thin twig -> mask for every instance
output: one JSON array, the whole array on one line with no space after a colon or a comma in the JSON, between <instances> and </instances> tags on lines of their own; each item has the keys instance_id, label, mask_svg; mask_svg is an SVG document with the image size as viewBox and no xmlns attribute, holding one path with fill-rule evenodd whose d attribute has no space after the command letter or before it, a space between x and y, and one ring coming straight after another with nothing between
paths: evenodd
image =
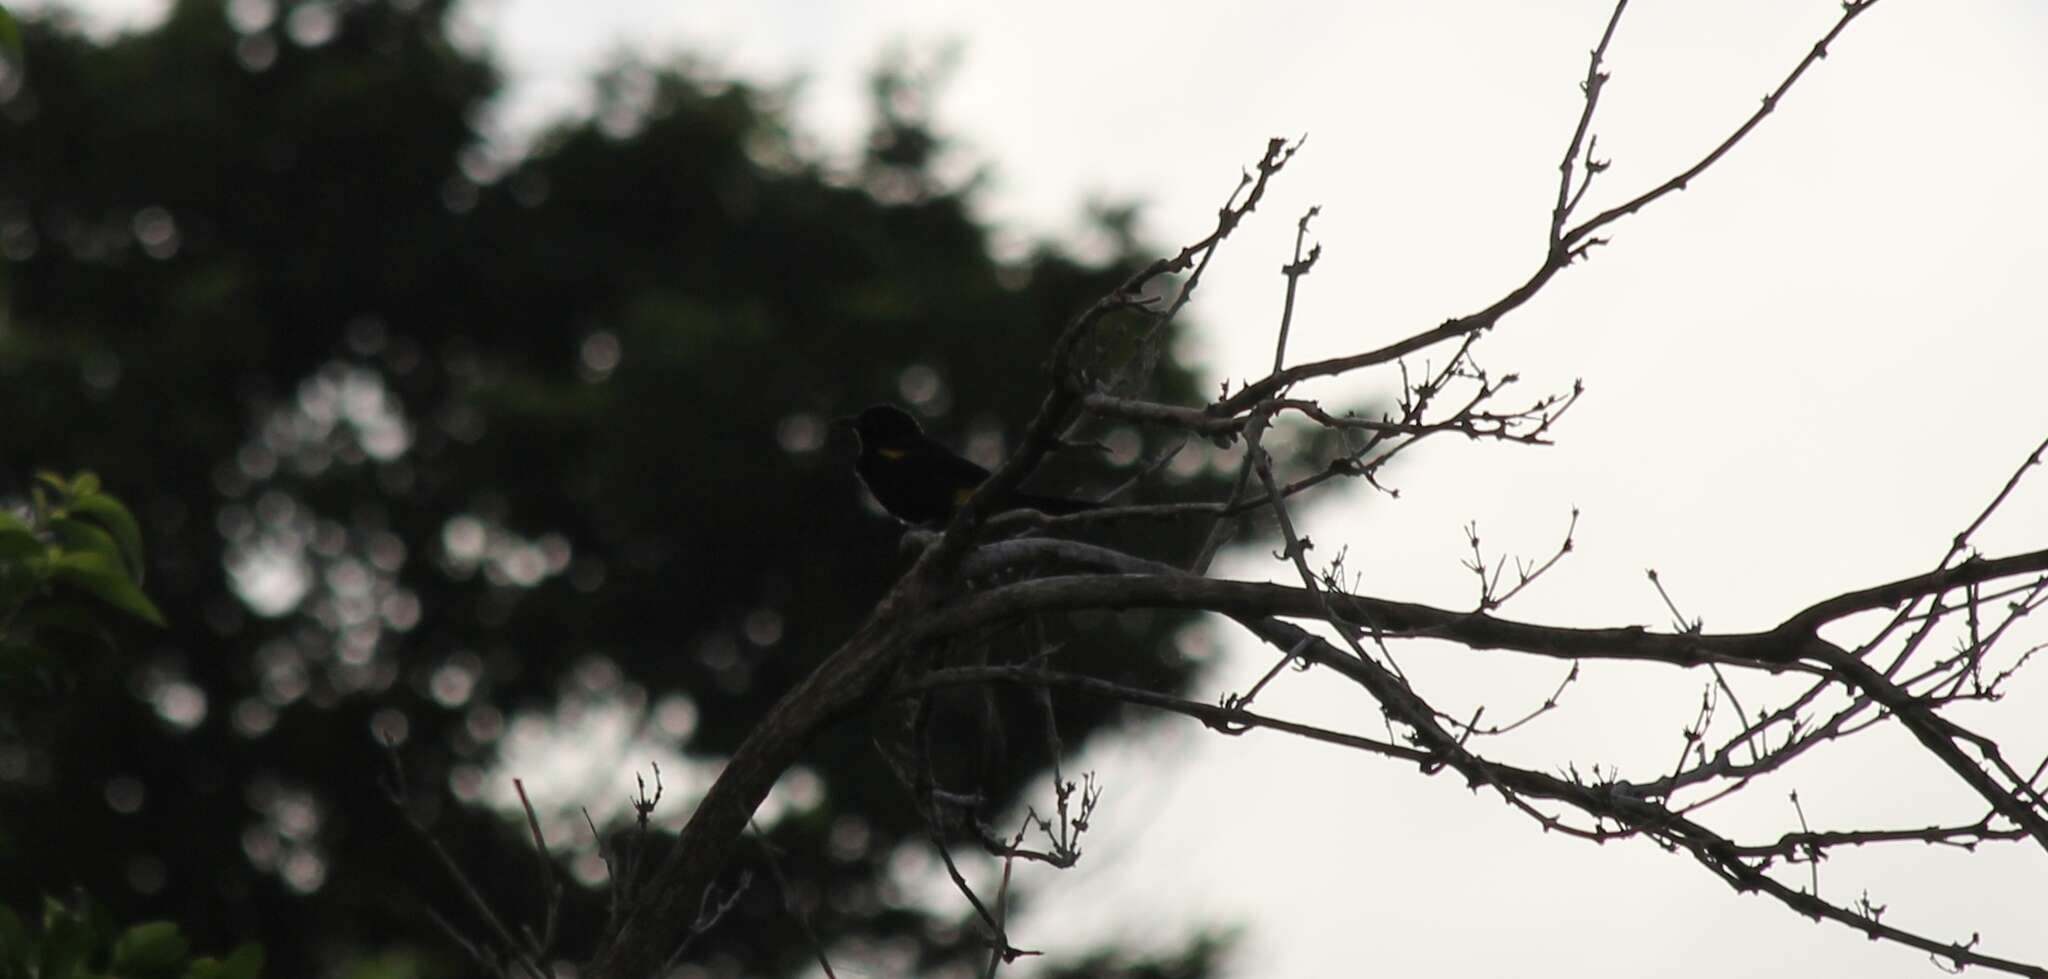
<instances>
[{"instance_id":1,"label":"thin twig","mask_svg":"<svg viewBox=\"0 0 2048 979\"><path fill-rule=\"evenodd\" d=\"M799 903L781 867L776 849L758 825L750 820L753 836L775 881L786 911L792 915L827 979L836 979L836 975L823 946L812 927L808 912Z\"/></svg>"},{"instance_id":2,"label":"thin twig","mask_svg":"<svg viewBox=\"0 0 2048 979\"><path fill-rule=\"evenodd\" d=\"M551 953L555 938L562 895L562 887L550 852L545 841L537 814L528 797L522 779L514 778L513 783L527 818L530 834L533 841L542 891L546 898L543 932L540 937L533 941L535 956L544 958Z\"/></svg>"}]
</instances>

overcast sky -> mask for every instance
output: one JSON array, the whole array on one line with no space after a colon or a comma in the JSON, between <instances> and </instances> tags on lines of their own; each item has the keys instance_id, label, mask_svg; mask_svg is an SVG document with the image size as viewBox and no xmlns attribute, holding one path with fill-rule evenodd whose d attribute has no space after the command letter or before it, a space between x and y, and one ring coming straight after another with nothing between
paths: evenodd
<instances>
[{"instance_id":1,"label":"overcast sky","mask_svg":"<svg viewBox=\"0 0 2048 979\"><path fill-rule=\"evenodd\" d=\"M1372 595L1471 607L1461 526L1477 519L1488 547L1541 557L1581 508L1576 553L1505 613L1550 624L1667 626L1670 617L1642 573L1652 567L1710 632L1767 627L1816 599L1927 569L2048 430L2048 329L2039 302L2048 267L2048 7L2028 0L1885 0L1858 22L1754 136L1692 187L1613 227L1612 242L1505 321L1479 350L1490 369L1519 371L1530 397L1584 379L1588 393L1546 448L1446 443L1422 450L1393 475L1398 501L1347 487L1307 514L1319 558L1349 546L1348 566ZM464 21L505 59L517 86L498 120L512 132L585 103L584 79L608 52L693 53L723 70L767 82L803 78L797 117L824 146L850 149L864 120L863 76L892 42L962 48L939 118L994 175L985 210L1016 238L1073 234L1087 198L1142 200L1153 241L1194 239L1269 135L1310 136L1254 221L1228 243L1191 315L1203 328L1189 350L1217 379L1256 377L1268 361L1295 218L1315 204L1324 258L1303 286L1290 355L1296 361L1371 348L1488 304L1534 270L1586 59L1610 8L1604 0L1433 3L729 2L479 0ZM1146 739L1088 754L1108 790L1081 869L1034 882L1039 904L1012 936L1023 947L1079 951L1096 942L1167 943L1196 923L1246 925L1236 974L1285 979L1361 975L1493 976L1933 975L1927 958L1732 892L1690 861L1639 841L1601 847L1548 835L1495 799L1393 762L1258 734L1231 741L1172 720ZM1840 14L1835 0L1636 0L1618 31L1597 131L1611 168L1594 187L1587 213L1662 181L1723 138ZM2005 844L1969 854L1918 847L1840 855L1821 869L1823 896L1890 905L1885 921L2035 963L2048 960L2039 847ZM1796 787L1814 828L1974 820L1980 814L1900 736L1816 754L1789 779L1751 789L1712 826L1760 840L1797 827L1785 791ZM1594 665L1551 719L1497 751L1545 770L1602 763L1645 778L1668 767L1708 678L1675 670ZM1542 701L1563 674L1553 662L1415 648L1402 661L1440 707L1508 717ZM1261 706L1371 735L1385 731L1363 694L1312 672L1285 676ZM2037 475L1978 540L1990 555L2048 547L2048 475ZM2046 749L2048 683L2038 676L1980 719L2031 763ZM1269 654L1218 628L1223 654L1207 696L1250 685ZM1375 376L1300 391L1343 404L1392 387ZM1291 580L1289 569L1251 552L1219 569L1236 577ZM108 0L94 15L132 23L160 5Z\"/></svg>"}]
</instances>

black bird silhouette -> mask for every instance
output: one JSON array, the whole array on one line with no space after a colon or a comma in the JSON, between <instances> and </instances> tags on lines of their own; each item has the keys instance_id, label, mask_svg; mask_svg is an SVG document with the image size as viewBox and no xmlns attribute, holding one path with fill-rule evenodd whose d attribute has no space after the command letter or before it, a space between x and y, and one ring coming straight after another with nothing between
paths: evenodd
<instances>
[{"instance_id":1,"label":"black bird silhouette","mask_svg":"<svg viewBox=\"0 0 2048 979\"><path fill-rule=\"evenodd\" d=\"M839 424L850 426L857 436L860 450L854 468L868 489L890 514L906 522L920 524L945 520L991 473L928 437L911 415L892 405L878 404L865 409L857 416L838 419ZM1014 492L1004 503L1005 507L1029 509L1053 516L1099 509L1100 503Z\"/></svg>"}]
</instances>

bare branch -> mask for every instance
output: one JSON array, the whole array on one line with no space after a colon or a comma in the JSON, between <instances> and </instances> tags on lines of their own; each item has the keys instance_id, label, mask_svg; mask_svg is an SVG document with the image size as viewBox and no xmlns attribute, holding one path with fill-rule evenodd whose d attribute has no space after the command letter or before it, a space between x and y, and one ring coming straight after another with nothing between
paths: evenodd
<instances>
[{"instance_id":1,"label":"bare branch","mask_svg":"<svg viewBox=\"0 0 2048 979\"><path fill-rule=\"evenodd\" d=\"M1697 162L1669 180L1625 203L1610 209L1564 232L1558 240L1565 247L1584 244L1593 232L1624 216L1632 214L1669 193L1683 189L1736 146L1774 110L1808 69L1827 54L1827 47L1834 42L1857 16L1876 4L1877 0L1845 0L1841 17L1827 34L1815 44L1773 91L1764 97L1758 110L1719 144Z\"/></svg>"},{"instance_id":2,"label":"bare branch","mask_svg":"<svg viewBox=\"0 0 2048 979\"><path fill-rule=\"evenodd\" d=\"M1572 209L1598 169L1592 164L1592 147L1586 142L1602 89L1609 76L1601 69L1604 58L1628 1L1618 0L1598 43L1591 53L1585 80L1581 84L1584 106L1560 167L1560 177L1550 230L1550 245L1554 250L1563 244L1562 231ZM1570 196L1574 164L1580 159L1583 145L1587 162L1584 181L1577 196Z\"/></svg>"},{"instance_id":3,"label":"bare branch","mask_svg":"<svg viewBox=\"0 0 2048 979\"><path fill-rule=\"evenodd\" d=\"M1858 15L1875 4L1877 0L1852 0L1844 3L1844 15L1765 100L1762 107L1702 159L1657 187L1555 236L1540 266L1525 282L1485 308L1379 348L1362 353L1305 364L1272 373L1209 407L1210 414L1231 416L1304 380L1341 374L1389 362L1444 341L1482 332L1496 325L1502 317L1523 305L1570 263L1603 240L1592 233L1690 183L1740 143L1788 93L1792 87ZM1582 116L1582 126L1590 123L1594 87Z\"/></svg>"}]
</instances>

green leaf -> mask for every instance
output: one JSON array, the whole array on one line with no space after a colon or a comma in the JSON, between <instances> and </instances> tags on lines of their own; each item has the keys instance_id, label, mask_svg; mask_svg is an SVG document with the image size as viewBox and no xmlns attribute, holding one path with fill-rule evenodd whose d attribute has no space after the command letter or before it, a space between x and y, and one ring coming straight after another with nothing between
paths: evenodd
<instances>
[{"instance_id":1,"label":"green leaf","mask_svg":"<svg viewBox=\"0 0 2048 979\"><path fill-rule=\"evenodd\" d=\"M258 979L265 957L265 952L261 943L249 942L238 946L224 962L227 970L222 979Z\"/></svg>"},{"instance_id":2,"label":"green leaf","mask_svg":"<svg viewBox=\"0 0 2048 979\"><path fill-rule=\"evenodd\" d=\"M39 967L35 973L41 979L74 979L83 973L85 964L94 944L94 938L90 917L82 911L75 911L52 898L45 898L43 934Z\"/></svg>"},{"instance_id":3,"label":"green leaf","mask_svg":"<svg viewBox=\"0 0 2048 979\"><path fill-rule=\"evenodd\" d=\"M13 511L5 509L0 509L0 532L10 532L14 531L31 532L32 528L28 522Z\"/></svg>"},{"instance_id":4,"label":"green leaf","mask_svg":"<svg viewBox=\"0 0 2048 979\"><path fill-rule=\"evenodd\" d=\"M79 588L113 606L160 627L168 625L161 613L128 576L117 555L96 551L65 552L51 561L54 578Z\"/></svg>"},{"instance_id":5,"label":"green leaf","mask_svg":"<svg viewBox=\"0 0 2048 979\"><path fill-rule=\"evenodd\" d=\"M47 558L49 546L32 534L25 531L0 528L0 619L4 619L40 588L47 573Z\"/></svg>"},{"instance_id":6,"label":"green leaf","mask_svg":"<svg viewBox=\"0 0 2048 979\"><path fill-rule=\"evenodd\" d=\"M11 609L39 588L47 572L47 560L50 547L32 535L0 529L0 610Z\"/></svg>"},{"instance_id":7,"label":"green leaf","mask_svg":"<svg viewBox=\"0 0 2048 979\"><path fill-rule=\"evenodd\" d=\"M101 486L97 475L89 471L80 472L68 479L56 473L45 471L38 473L38 479L55 490L66 500L74 496L97 492Z\"/></svg>"},{"instance_id":8,"label":"green leaf","mask_svg":"<svg viewBox=\"0 0 2048 979\"><path fill-rule=\"evenodd\" d=\"M440 970L429 968L417 952L409 951L384 951L379 953L350 961L339 972L334 974L335 979L423 979L440 974Z\"/></svg>"},{"instance_id":9,"label":"green leaf","mask_svg":"<svg viewBox=\"0 0 2048 979\"><path fill-rule=\"evenodd\" d=\"M35 533L24 526L9 526L0 523L0 560L15 559L38 555L44 550L45 546Z\"/></svg>"},{"instance_id":10,"label":"green leaf","mask_svg":"<svg viewBox=\"0 0 2048 979\"><path fill-rule=\"evenodd\" d=\"M121 976L143 976L166 971L186 959L191 948L174 922L158 921L136 925L126 930L113 945L111 972Z\"/></svg>"},{"instance_id":11,"label":"green leaf","mask_svg":"<svg viewBox=\"0 0 2048 979\"><path fill-rule=\"evenodd\" d=\"M132 580L140 584L144 576L143 543L139 525L129 510L115 498L99 493L86 493L71 500L70 508L73 512L92 518L111 534L128 566Z\"/></svg>"},{"instance_id":12,"label":"green leaf","mask_svg":"<svg viewBox=\"0 0 2048 979\"><path fill-rule=\"evenodd\" d=\"M35 948L24 924L16 913L0 904L0 977L31 976L30 965L36 961Z\"/></svg>"},{"instance_id":13,"label":"green leaf","mask_svg":"<svg viewBox=\"0 0 2048 979\"><path fill-rule=\"evenodd\" d=\"M18 71L25 66L25 52L18 24L4 5L0 5L0 58L12 63Z\"/></svg>"},{"instance_id":14,"label":"green leaf","mask_svg":"<svg viewBox=\"0 0 2048 979\"><path fill-rule=\"evenodd\" d=\"M108 531L93 523L69 517L55 517L48 521L47 527L66 554L79 554L88 553L100 555L126 569L120 546Z\"/></svg>"},{"instance_id":15,"label":"green leaf","mask_svg":"<svg viewBox=\"0 0 2048 979\"><path fill-rule=\"evenodd\" d=\"M184 979L258 979L265 952L260 944L252 942L239 946L224 960L204 958L194 960L184 974Z\"/></svg>"},{"instance_id":16,"label":"green leaf","mask_svg":"<svg viewBox=\"0 0 2048 979\"><path fill-rule=\"evenodd\" d=\"M69 517L56 517L47 522L49 529L63 548L49 563L56 579L77 585L105 601L158 625L164 625L160 615L137 585L122 549L111 534L95 524Z\"/></svg>"}]
</instances>

